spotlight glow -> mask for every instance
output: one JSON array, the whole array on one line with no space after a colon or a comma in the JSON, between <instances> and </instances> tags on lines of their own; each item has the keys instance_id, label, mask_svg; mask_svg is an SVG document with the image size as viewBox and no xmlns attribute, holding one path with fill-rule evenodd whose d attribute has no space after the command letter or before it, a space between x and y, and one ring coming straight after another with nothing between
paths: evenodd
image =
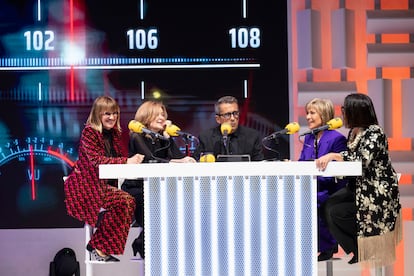
<instances>
[{"instance_id":1,"label":"spotlight glow","mask_svg":"<svg viewBox=\"0 0 414 276\"><path fill-rule=\"evenodd\" d=\"M85 51L72 43L68 42L64 42L63 45L64 45L63 50L63 59L65 64L73 66L81 64L85 58Z\"/></svg>"}]
</instances>

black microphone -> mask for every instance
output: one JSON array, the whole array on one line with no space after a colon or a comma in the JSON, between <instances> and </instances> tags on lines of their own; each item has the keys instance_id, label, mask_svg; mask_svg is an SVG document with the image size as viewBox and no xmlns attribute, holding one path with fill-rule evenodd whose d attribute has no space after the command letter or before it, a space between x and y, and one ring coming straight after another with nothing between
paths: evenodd
<instances>
[{"instance_id":1,"label":"black microphone","mask_svg":"<svg viewBox=\"0 0 414 276\"><path fill-rule=\"evenodd\" d=\"M169 160L155 156L154 154L151 154L151 157L154 159L150 160L149 159L149 163L169 163Z\"/></svg>"},{"instance_id":2,"label":"black microphone","mask_svg":"<svg viewBox=\"0 0 414 276\"><path fill-rule=\"evenodd\" d=\"M341 127L342 127L343 124L341 119L339 118L334 118L327 122L327 124L317 128L312 129L306 132L301 134L300 136L303 136L309 134L316 134L320 132L320 131L337 129Z\"/></svg>"},{"instance_id":3,"label":"black microphone","mask_svg":"<svg viewBox=\"0 0 414 276\"><path fill-rule=\"evenodd\" d=\"M300 127L298 123L296 122L292 122L285 126L285 128L279 131L275 132L270 135L266 137L265 136L265 140L270 140L275 138L279 135L288 134L293 134L299 131Z\"/></svg>"},{"instance_id":4,"label":"black microphone","mask_svg":"<svg viewBox=\"0 0 414 276\"><path fill-rule=\"evenodd\" d=\"M160 134L150 130L144 127L144 125L140 122L135 120L131 120L128 125L128 128L132 131L138 133L145 133L151 135L152 137L167 141L169 141L170 140L166 137Z\"/></svg>"}]
</instances>

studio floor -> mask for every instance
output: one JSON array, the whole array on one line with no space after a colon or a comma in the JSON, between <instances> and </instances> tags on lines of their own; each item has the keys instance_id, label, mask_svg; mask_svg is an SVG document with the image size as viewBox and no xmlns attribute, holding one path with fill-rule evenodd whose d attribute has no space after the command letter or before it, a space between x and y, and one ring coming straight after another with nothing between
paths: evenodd
<instances>
[{"instance_id":1,"label":"studio floor","mask_svg":"<svg viewBox=\"0 0 414 276\"><path fill-rule=\"evenodd\" d=\"M9 276L22 276L33 275L38 276L49 275L49 265L57 251L64 247L69 247L75 250L78 259L80 263L81 275L85 275L84 251L85 233L83 228L72 228L68 229L14 229L0 230L0 242L1 246L0 257L0 275ZM330 274L330 263L326 262L318 262L318 276L327 275L343 276L394 275L414 275L411 261L403 261L413 259L412 247L413 242L408 234L400 246L404 256L399 255L397 261L404 267L386 267L381 274L374 270L364 270L357 264L350 265L346 262L352 257L348 256L341 250L334 255L335 259L332 263L332 273ZM138 235L138 228L132 228L129 234L125 254L119 257L121 261L118 263L93 265L93 275L105 276L108 275L139 276L144 275L144 262L133 257L132 250L130 246L133 239ZM414 230L414 223L410 222L404 224L404 233L412 233Z\"/></svg>"}]
</instances>

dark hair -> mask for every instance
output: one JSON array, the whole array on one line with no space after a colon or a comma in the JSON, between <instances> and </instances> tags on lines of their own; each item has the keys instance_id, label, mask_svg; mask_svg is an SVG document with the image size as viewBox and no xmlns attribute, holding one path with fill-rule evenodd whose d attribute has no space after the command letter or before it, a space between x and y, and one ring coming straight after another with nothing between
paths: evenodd
<instances>
[{"instance_id":1,"label":"dark hair","mask_svg":"<svg viewBox=\"0 0 414 276\"><path fill-rule=\"evenodd\" d=\"M372 101L370 97L364 94L360 93L354 93L346 96L344 102L343 110L344 114L344 118L346 122L348 128L352 128L357 127L366 128L374 124L378 124L378 122L374 106Z\"/></svg>"}]
</instances>

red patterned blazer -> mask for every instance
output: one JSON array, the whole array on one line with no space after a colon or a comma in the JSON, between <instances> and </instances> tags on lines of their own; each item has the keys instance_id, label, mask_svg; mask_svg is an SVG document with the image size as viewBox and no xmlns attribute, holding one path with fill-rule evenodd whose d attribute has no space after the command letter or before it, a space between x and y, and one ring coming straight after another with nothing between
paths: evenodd
<instances>
[{"instance_id":1,"label":"red patterned blazer","mask_svg":"<svg viewBox=\"0 0 414 276\"><path fill-rule=\"evenodd\" d=\"M105 196L106 188L110 186L103 180L99 180L99 164L125 164L127 161L127 157L122 156L121 143L121 135L120 131L113 129L112 133L113 137L113 145L116 152L119 157L105 157L105 148L103 136L99 131L94 130L91 126L87 125L83 130L81 135L79 149L79 157L74 166L72 171L68 177L64 184L65 198L65 202L68 214L77 219L85 222L93 226L96 224L99 212L105 201Z\"/></svg>"}]
</instances>

